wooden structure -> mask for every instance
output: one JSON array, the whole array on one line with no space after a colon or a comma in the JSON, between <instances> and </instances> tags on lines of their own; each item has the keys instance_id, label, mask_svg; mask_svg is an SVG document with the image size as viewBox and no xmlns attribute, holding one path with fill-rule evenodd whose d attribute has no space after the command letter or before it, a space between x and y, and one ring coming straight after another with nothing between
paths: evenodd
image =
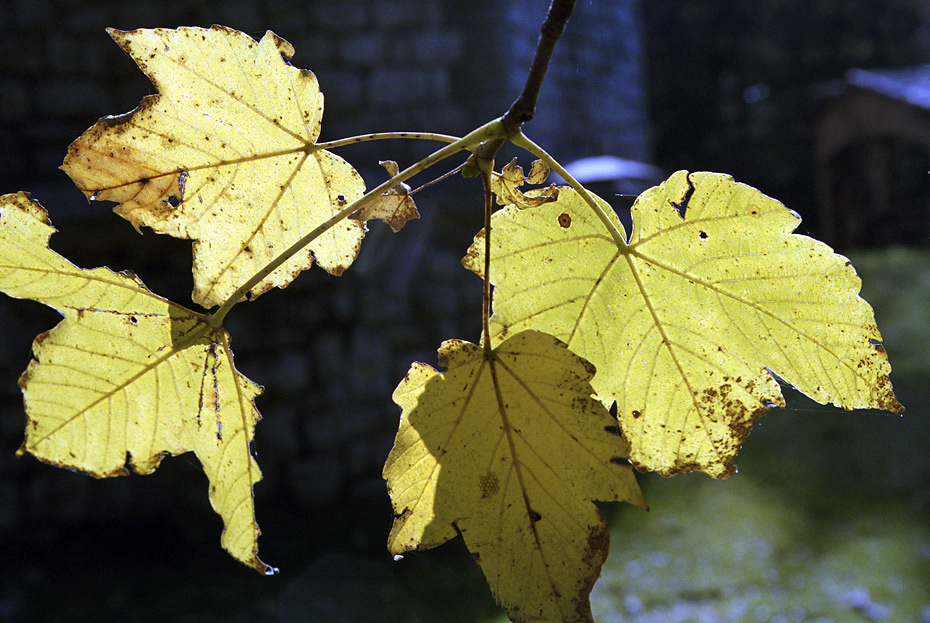
<instances>
[{"instance_id":1,"label":"wooden structure","mask_svg":"<svg viewBox=\"0 0 930 623\"><path fill-rule=\"evenodd\" d=\"M839 92L829 99L814 125L814 161L818 198L820 234L825 240L841 248L873 246L895 242L922 244L930 243L930 65L913 68L883 71L849 70Z\"/></svg>"}]
</instances>

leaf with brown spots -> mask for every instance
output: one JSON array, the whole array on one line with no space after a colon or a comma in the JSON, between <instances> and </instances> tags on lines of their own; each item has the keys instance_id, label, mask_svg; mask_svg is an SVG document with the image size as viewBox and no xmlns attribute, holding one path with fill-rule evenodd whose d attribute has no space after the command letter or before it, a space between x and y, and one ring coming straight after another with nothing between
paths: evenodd
<instances>
[{"instance_id":1,"label":"leaf with brown spots","mask_svg":"<svg viewBox=\"0 0 930 623\"><path fill-rule=\"evenodd\" d=\"M628 449L610 412L591 395L592 366L575 355L554 337L530 330L515 335L490 352L468 342L453 340L443 343L438 355L445 372L415 362L393 395L403 411L397 436L384 470L396 517L387 545L393 554L437 546L461 533L469 550L480 564L494 594L514 621L591 622L589 595L608 551L607 525L591 500L624 501L646 507L627 459Z\"/></svg>"},{"instance_id":2,"label":"leaf with brown spots","mask_svg":"<svg viewBox=\"0 0 930 623\"><path fill-rule=\"evenodd\" d=\"M294 243L363 194L364 184L358 173L343 159L317 146L324 101L314 74L289 65L294 47L270 31L258 42L238 31L220 26L210 28L148 29L108 32L153 82L159 93L145 97L137 109L125 115L101 119L70 146L62 168L89 198L117 202L116 212L136 226L194 241L194 301L208 308L224 302L236 289ZM274 287L284 287L315 262L331 273L339 275L355 260L365 227L356 221L342 220L250 290L253 298Z\"/></svg>"},{"instance_id":3,"label":"leaf with brown spots","mask_svg":"<svg viewBox=\"0 0 930 623\"><path fill-rule=\"evenodd\" d=\"M47 247L53 229L43 208L24 193L0 196L0 290L12 297L36 300L57 310L65 317L59 325L37 337L33 346L34 359L20 379L27 415L26 436L19 453L28 452L46 463L85 472L99 478L154 471L165 456L193 451L208 477L210 502L225 524L221 544L239 561L267 574L274 571L257 558L258 527L255 522L252 489L261 476L250 447L258 414L253 401L262 389L235 370L227 331L209 325L205 317L151 293L136 277L104 268L81 270Z\"/></svg>"},{"instance_id":4,"label":"leaf with brown spots","mask_svg":"<svg viewBox=\"0 0 930 623\"><path fill-rule=\"evenodd\" d=\"M561 188L558 200L529 209L509 206L493 215L491 279L495 286L492 330L498 340L532 327L553 334L598 368L592 386L606 404L617 402L619 419L636 467L669 475L698 469L718 478L732 474L734 457L755 422L772 407L785 405L775 374L816 400L849 409L871 407L902 413L888 378L890 367L870 306L858 296L861 282L847 260L819 241L793 233L801 218L778 202L722 174L681 172L639 196L632 209L633 230L629 240L612 209L600 199L602 218L573 189ZM480 232L463 263L479 274L483 273L484 232Z\"/></svg>"},{"instance_id":5,"label":"leaf with brown spots","mask_svg":"<svg viewBox=\"0 0 930 623\"><path fill-rule=\"evenodd\" d=\"M412 190L407 183L402 183L365 204L361 209L351 216L352 219L363 222L376 219L381 220L389 225L394 233L400 232L408 220L418 219L420 215L410 194ZM396 162L389 160L379 162L388 172L389 177L397 176L399 168Z\"/></svg>"}]
</instances>

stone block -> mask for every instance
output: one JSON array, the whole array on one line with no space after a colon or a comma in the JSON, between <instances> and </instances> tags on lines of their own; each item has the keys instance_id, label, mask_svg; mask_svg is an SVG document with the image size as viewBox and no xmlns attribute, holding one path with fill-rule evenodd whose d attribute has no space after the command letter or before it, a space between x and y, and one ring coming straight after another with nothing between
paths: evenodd
<instances>
[{"instance_id":1,"label":"stone block","mask_svg":"<svg viewBox=\"0 0 930 623\"><path fill-rule=\"evenodd\" d=\"M102 84L89 81L84 79L59 77L46 79L39 82L36 91L36 112L51 118L65 119L73 117L102 116L101 111L107 111L110 107L110 98L107 88Z\"/></svg>"},{"instance_id":2,"label":"stone block","mask_svg":"<svg viewBox=\"0 0 930 623\"><path fill-rule=\"evenodd\" d=\"M333 450L351 444L355 437L363 436L371 425L370 419L360 416L360 411L357 404L351 405L356 397L352 395L336 403L339 407L328 410L314 413L304 412L298 416L302 421L302 425L304 436L311 447L320 452ZM347 375L356 371L346 370Z\"/></svg>"},{"instance_id":3,"label":"stone block","mask_svg":"<svg viewBox=\"0 0 930 623\"><path fill-rule=\"evenodd\" d=\"M433 93L435 86L434 73L404 66L376 67L370 77L368 87L370 101L376 105L396 105L426 100Z\"/></svg>"},{"instance_id":4,"label":"stone block","mask_svg":"<svg viewBox=\"0 0 930 623\"><path fill-rule=\"evenodd\" d=\"M37 76L47 69L47 63L42 40L38 37L31 36L26 32L6 33L0 40L0 74L7 76Z\"/></svg>"},{"instance_id":5,"label":"stone block","mask_svg":"<svg viewBox=\"0 0 930 623\"><path fill-rule=\"evenodd\" d=\"M376 32L367 32L345 38L339 42L337 49L337 60L349 66L371 67L383 62L386 47L384 37Z\"/></svg>"},{"instance_id":6,"label":"stone block","mask_svg":"<svg viewBox=\"0 0 930 623\"><path fill-rule=\"evenodd\" d=\"M360 30L369 24L368 4L361 2L315 2L312 7L312 14L315 24L323 29L334 31Z\"/></svg>"},{"instance_id":7,"label":"stone block","mask_svg":"<svg viewBox=\"0 0 930 623\"><path fill-rule=\"evenodd\" d=\"M289 484L301 502L309 506L315 506L334 501L339 494L342 486L342 477L338 455L334 452L315 456L306 460L290 463L288 467Z\"/></svg>"},{"instance_id":8,"label":"stone block","mask_svg":"<svg viewBox=\"0 0 930 623\"><path fill-rule=\"evenodd\" d=\"M60 469L54 475L31 479L26 497L28 507L32 512L57 521L77 521L87 516L90 509L90 488L94 480L82 474L66 472Z\"/></svg>"},{"instance_id":9,"label":"stone block","mask_svg":"<svg viewBox=\"0 0 930 623\"><path fill-rule=\"evenodd\" d=\"M8 80L0 80L0 120L13 120L27 117L30 109L30 98L29 89L24 81L20 80L6 79Z\"/></svg>"},{"instance_id":10,"label":"stone block","mask_svg":"<svg viewBox=\"0 0 930 623\"><path fill-rule=\"evenodd\" d=\"M220 23L248 33L254 38L259 39L264 35L268 27L261 9L262 4L253 0L226 0L220 4L222 19Z\"/></svg>"},{"instance_id":11,"label":"stone block","mask_svg":"<svg viewBox=\"0 0 930 623\"><path fill-rule=\"evenodd\" d=\"M463 49L461 33L450 30L431 29L417 33L412 33L409 40L413 41L414 59L417 63L426 66L441 66L448 65L458 62L462 59Z\"/></svg>"},{"instance_id":12,"label":"stone block","mask_svg":"<svg viewBox=\"0 0 930 623\"><path fill-rule=\"evenodd\" d=\"M377 399L391 394L393 390L393 384L387 373L389 369L389 356L386 346L386 335L381 332L357 328L351 337L350 372L350 384L354 398L372 398Z\"/></svg>"},{"instance_id":13,"label":"stone block","mask_svg":"<svg viewBox=\"0 0 930 623\"><path fill-rule=\"evenodd\" d=\"M317 367L317 374L323 373L324 375L328 374L322 370L331 369L338 369L343 367L346 363L345 350L343 342L343 337L338 330L318 330L312 341L313 359Z\"/></svg>"},{"instance_id":14,"label":"stone block","mask_svg":"<svg viewBox=\"0 0 930 623\"><path fill-rule=\"evenodd\" d=\"M106 25L125 30L141 28L174 27L185 25L195 25L177 23L180 16L171 10L173 3L131 2L121 2L118 6L114 16L109 18ZM218 23L223 21L217 18Z\"/></svg>"},{"instance_id":15,"label":"stone block","mask_svg":"<svg viewBox=\"0 0 930 623\"><path fill-rule=\"evenodd\" d=\"M268 413L263 413L263 418L256 427L255 439L257 447L270 448L269 455L279 460L289 460L297 457L302 445L295 420L295 412L285 407L267 409ZM259 464L265 470L265 465L259 456ZM259 408L262 408L261 399L259 399Z\"/></svg>"},{"instance_id":16,"label":"stone block","mask_svg":"<svg viewBox=\"0 0 930 623\"><path fill-rule=\"evenodd\" d=\"M374 23L376 28L380 30L391 30L404 28L428 26L439 26L442 22L442 9L437 1L424 2L417 0L381 0L374 4Z\"/></svg>"},{"instance_id":17,"label":"stone block","mask_svg":"<svg viewBox=\"0 0 930 623\"><path fill-rule=\"evenodd\" d=\"M12 3L11 9L3 8L10 20L10 24L18 28L23 28L34 29L46 24L50 21L50 16L54 15L54 11L49 0L20 0Z\"/></svg>"},{"instance_id":18,"label":"stone block","mask_svg":"<svg viewBox=\"0 0 930 623\"><path fill-rule=\"evenodd\" d=\"M336 65L334 58L337 47L335 38L319 33L295 33L294 37L284 37L295 47L295 53L291 61L293 65L313 71L318 76L328 71Z\"/></svg>"},{"instance_id":19,"label":"stone block","mask_svg":"<svg viewBox=\"0 0 930 623\"><path fill-rule=\"evenodd\" d=\"M4 504L0 504L0 530L4 530L14 525L20 521L20 513L19 504L15 502L20 498L18 484L14 481L0 481L0 499L4 500Z\"/></svg>"}]
</instances>

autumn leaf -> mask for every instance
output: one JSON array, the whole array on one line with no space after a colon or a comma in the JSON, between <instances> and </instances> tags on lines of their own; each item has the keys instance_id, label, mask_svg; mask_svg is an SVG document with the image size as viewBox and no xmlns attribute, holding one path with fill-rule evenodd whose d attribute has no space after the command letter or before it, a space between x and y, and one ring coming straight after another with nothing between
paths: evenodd
<instances>
[{"instance_id":1,"label":"autumn leaf","mask_svg":"<svg viewBox=\"0 0 930 623\"><path fill-rule=\"evenodd\" d=\"M388 545L393 554L436 546L461 533L467 546L483 570L494 594L515 621L591 621L588 597L607 553L608 535L605 522L591 500L624 501L646 507L626 458L628 450L614 418L591 394L592 366L568 351L557 339L536 331L518 333L486 355L481 347L455 339L443 343L439 354L444 373L415 362L393 395L403 411L395 443L383 470L396 514Z\"/></svg>"},{"instance_id":2,"label":"autumn leaf","mask_svg":"<svg viewBox=\"0 0 930 623\"><path fill-rule=\"evenodd\" d=\"M378 219L383 221L389 225L394 233L400 232L408 220L418 219L420 215L410 194L412 190L407 183L402 183L365 204L361 209L351 216L352 219L363 222ZM380 161L390 177L398 175L399 168L395 161Z\"/></svg>"},{"instance_id":3,"label":"autumn leaf","mask_svg":"<svg viewBox=\"0 0 930 623\"><path fill-rule=\"evenodd\" d=\"M532 195L524 194L518 187L528 184L541 184L549 177L550 169L543 160L537 160L532 163L530 175L524 177L523 168L516 164L517 160L515 157L511 162L504 166L500 173L494 173L492 179L492 189L499 205L514 205L521 208L537 206L547 202L554 201L558 196L558 188L554 185Z\"/></svg>"},{"instance_id":4,"label":"autumn leaf","mask_svg":"<svg viewBox=\"0 0 930 623\"><path fill-rule=\"evenodd\" d=\"M133 113L101 119L72 144L62 168L89 198L117 202L116 212L138 227L147 226L157 232L194 240L194 301L208 308L223 303L236 289L295 242L362 195L365 185L359 174L341 158L317 146L324 101L314 74L289 65L294 48L269 30L259 43L239 31L220 26L208 28L109 30L111 37L126 51L153 82L159 93L145 97ZM364 234L364 225L344 219L259 283L251 292L252 298L274 287L284 287L315 261L332 274L340 274L353 262Z\"/></svg>"},{"instance_id":5,"label":"autumn leaf","mask_svg":"<svg viewBox=\"0 0 930 623\"><path fill-rule=\"evenodd\" d=\"M732 460L755 422L772 407L785 405L774 373L820 403L832 403L846 409L874 407L898 413L904 411L894 396L888 376L890 368L870 306L858 296L861 282L848 260L817 240L793 233L801 218L778 202L722 174L681 172L639 196L632 209L633 231L627 246L621 224L605 201L597 199L604 213L602 221L574 190L561 188L558 201L523 210L508 206L492 217L492 282L496 284L492 330L500 340L531 327L551 333L598 368L592 384L598 396L608 404L616 401L622 430L632 446L631 459L636 467L669 475L698 469L718 478L733 473ZM481 275L484 238L481 232L463 264Z\"/></svg>"},{"instance_id":6,"label":"autumn leaf","mask_svg":"<svg viewBox=\"0 0 930 623\"><path fill-rule=\"evenodd\" d=\"M227 332L209 326L205 317L151 293L137 277L103 268L83 271L47 247L53 229L44 209L24 193L0 196L0 289L9 296L39 301L63 313L63 322L35 339L33 349L34 358L20 380L27 413L26 438L19 452L29 452L41 460L64 468L80 470L99 478L154 471L165 456L194 451L209 479L211 504L224 521L222 544L236 559L266 574L275 571L258 559L252 487L262 477L250 449L255 424L260 418L253 401L262 389L235 370Z\"/></svg>"}]
</instances>

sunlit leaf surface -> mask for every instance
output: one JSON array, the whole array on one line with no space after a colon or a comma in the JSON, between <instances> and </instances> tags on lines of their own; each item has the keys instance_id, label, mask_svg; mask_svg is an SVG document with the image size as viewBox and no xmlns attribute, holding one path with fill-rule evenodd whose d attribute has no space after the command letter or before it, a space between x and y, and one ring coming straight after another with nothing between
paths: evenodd
<instances>
[{"instance_id":1,"label":"sunlit leaf surface","mask_svg":"<svg viewBox=\"0 0 930 623\"><path fill-rule=\"evenodd\" d=\"M103 118L72 144L62 168L89 198L118 202L116 212L137 226L147 226L157 232L194 240L194 301L208 308L221 303L260 269L317 226L363 194L364 184L358 173L340 157L317 147L324 101L314 74L289 65L294 47L270 31L259 41L224 26L210 28L148 29L109 32L153 82L159 93L145 97L137 109L125 115ZM338 275L355 260L365 227L356 221L343 220L270 275L250 291L253 298L275 286L284 287L315 261L326 270Z\"/></svg>"},{"instance_id":2,"label":"sunlit leaf surface","mask_svg":"<svg viewBox=\"0 0 930 623\"><path fill-rule=\"evenodd\" d=\"M735 454L757 420L772 407L785 404L773 372L817 401L850 409L870 406L901 413L888 377L890 367L870 306L858 296L861 283L850 263L821 242L793 233L801 218L778 202L724 174L680 172L641 195L632 208L633 230L627 246L621 223L605 201L606 223L570 188L560 188L558 200L525 210L510 205L492 218L492 282L496 285L492 326L498 340L532 327L553 334L598 368L592 383L598 396L607 404L617 401L622 430L632 446L631 459L638 468L668 475L697 469L719 478L732 474ZM463 263L481 275L484 236L480 232Z\"/></svg>"},{"instance_id":3,"label":"sunlit leaf surface","mask_svg":"<svg viewBox=\"0 0 930 623\"><path fill-rule=\"evenodd\" d=\"M454 340L445 342L439 352L443 372L415 362L393 397L404 410L394 446L384 470L396 515L388 546L394 554L439 545L459 533L486 575L493 593L514 621L574 622L591 620L588 596L607 554L608 538L605 522L591 500L624 501L646 507L626 457L628 450L614 418L593 396L589 382L594 370L550 335L529 331L512 336L487 356L481 346Z\"/></svg>"},{"instance_id":4,"label":"sunlit leaf surface","mask_svg":"<svg viewBox=\"0 0 930 623\"><path fill-rule=\"evenodd\" d=\"M79 470L101 478L128 474L131 470L144 475L153 472L165 456L194 451L210 482L210 502L225 524L221 544L238 560L264 573L274 572L257 557L258 528L254 518L252 487L262 477L250 449L255 424L260 418L253 401L262 389L235 370L227 332L208 326L205 317L151 293L137 277L103 268L81 270L47 247L53 229L43 208L23 193L0 197L0 291L11 296L39 301L60 311L65 318L55 328L37 337L33 346L34 358L20 380L28 419L25 440L20 450L57 466Z\"/></svg>"}]
</instances>

